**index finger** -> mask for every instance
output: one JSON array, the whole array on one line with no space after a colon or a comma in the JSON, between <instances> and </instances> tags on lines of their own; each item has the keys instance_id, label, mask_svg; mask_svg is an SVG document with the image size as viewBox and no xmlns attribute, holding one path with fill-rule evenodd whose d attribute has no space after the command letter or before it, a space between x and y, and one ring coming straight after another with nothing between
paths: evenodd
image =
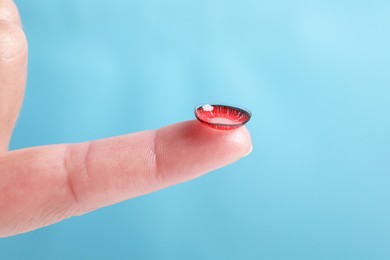
<instances>
[{"instance_id":1,"label":"index finger","mask_svg":"<svg viewBox=\"0 0 390 260\"><path fill-rule=\"evenodd\" d=\"M192 179L233 162L248 154L252 148L249 132L245 127L232 131L220 131L205 127L196 121L189 121L165 127L155 131L148 131L86 143L48 146L33 148L10 152L0 158L0 207L2 211L0 215L0 223L9 223L9 225L0 225L0 237L20 233L53 223L70 216L83 214L94 209L148 193L185 181Z\"/></svg>"}]
</instances>

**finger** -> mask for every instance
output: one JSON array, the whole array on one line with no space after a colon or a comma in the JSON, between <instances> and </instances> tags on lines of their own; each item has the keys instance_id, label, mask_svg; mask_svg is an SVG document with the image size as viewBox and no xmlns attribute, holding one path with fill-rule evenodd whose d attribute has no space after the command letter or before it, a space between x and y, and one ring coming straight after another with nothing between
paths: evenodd
<instances>
[{"instance_id":1,"label":"finger","mask_svg":"<svg viewBox=\"0 0 390 260\"><path fill-rule=\"evenodd\" d=\"M10 152L0 158L0 210L0 237L20 233L53 223L70 216L83 214L92 210L192 179L213 170L233 162L246 155L252 148L249 133L245 127L232 131L220 131L208 128L195 121L189 121L162 128L156 131L148 131L86 143L66 145L58 145L33 148Z\"/></svg>"},{"instance_id":2,"label":"finger","mask_svg":"<svg viewBox=\"0 0 390 260\"><path fill-rule=\"evenodd\" d=\"M27 61L27 44L25 36L20 26L20 20L18 12L13 2L5 0L0 0L0 153L7 150L9 142L21 105L23 98L26 79Z\"/></svg>"},{"instance_id":3,"label":"finger","mask_svg":"<svg viewBox=\"0 0 390 260\"><path fill-rule=\"evenodd\" d=\"M21 21L19 13L17 8L15 4L12 0L0 0L0 20L3 20L11 22L16 24L21 25Z\"/></svg>"}]
</instances>

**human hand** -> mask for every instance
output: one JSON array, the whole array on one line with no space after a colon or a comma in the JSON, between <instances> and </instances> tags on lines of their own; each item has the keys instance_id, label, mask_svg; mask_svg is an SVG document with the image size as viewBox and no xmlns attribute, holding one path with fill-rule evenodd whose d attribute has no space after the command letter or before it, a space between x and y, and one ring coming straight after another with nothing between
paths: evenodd
<instances>
[{"instance_id":1,"label":"human hand","mask_svg":"<svg viewBox=\"0 0 390 260\"><path fill-rule=\"evenodd\" d=\"M245 127L232 131L220 131L205 127L195 120L175 124L153 131L147 131L85 143L44 146L12 151L7 151L8 145L23 98L26 77L27 59L27 43L21 25L17 8L11 0L0 0L0 237L10 236L55 223L68 217L84 214L93 210L170 186L182 182L187 181L235 161L249 153L252 148L249 132Z\"/></svg>"}]
</instances>

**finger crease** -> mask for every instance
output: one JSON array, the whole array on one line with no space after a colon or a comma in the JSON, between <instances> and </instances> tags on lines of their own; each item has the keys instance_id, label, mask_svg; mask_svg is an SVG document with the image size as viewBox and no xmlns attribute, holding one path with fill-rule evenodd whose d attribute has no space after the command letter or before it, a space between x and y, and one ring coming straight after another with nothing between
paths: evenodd
<instances>
[{"instance_id":1,"label":"finger crease","mask_svg":"<svg viewBox=\"0 0 390 260\"><path fill-rule=\"evenodd\" d=\"M69 193L75 205L79 205L80 204L78 196L74 186L72 173L73 171L73 161L72 154L73 156L72 148L73 150L73 145L68 145L66 148L65 152L63 169L64 169L67 181L67 186L69 190Z\"/></svg>"},{"instance_id":2,"label":"finger crease","mask_svg":"<svg viewBox=\"0 0 390 260\"><path fill-rule=\"evenodd\" d=\"M158 137L158 133L159 132L155 131L153 137L152 145L151 150L151 156L152 164L150 165L153 165L152 173L155 179L159 182L164 181L165 179L165 177L163 173L160 168L160 154L158 146L158 140L157 142Z\"/></svg>"}]
</instances>

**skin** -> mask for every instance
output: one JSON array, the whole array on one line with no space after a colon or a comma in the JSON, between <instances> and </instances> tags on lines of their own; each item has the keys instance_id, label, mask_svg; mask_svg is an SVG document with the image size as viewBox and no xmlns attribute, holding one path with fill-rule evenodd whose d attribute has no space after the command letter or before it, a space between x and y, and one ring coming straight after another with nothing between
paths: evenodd
<instances>
[{"instance_id":1,"label":"skin","mask_svg":"<svg viewBox=\"0 0 390 260\"><path fill-rule=\"evenodd\" d=\"M21 26L19 14L15 5L11 0L0 0L0 213L0 237L10 236L29 231L58 222L66 218L87 213L93 210L193 179L211 171L234 162L250 153L252 149L250 134L245 127L232 131L220 131L205 127L195 120L170 125L157 130L140 132L91 142L44 146L12 151L8 151L9 142L23 99L26 80L27 56L27 42Z\"/></svg>"}]
</instances>

